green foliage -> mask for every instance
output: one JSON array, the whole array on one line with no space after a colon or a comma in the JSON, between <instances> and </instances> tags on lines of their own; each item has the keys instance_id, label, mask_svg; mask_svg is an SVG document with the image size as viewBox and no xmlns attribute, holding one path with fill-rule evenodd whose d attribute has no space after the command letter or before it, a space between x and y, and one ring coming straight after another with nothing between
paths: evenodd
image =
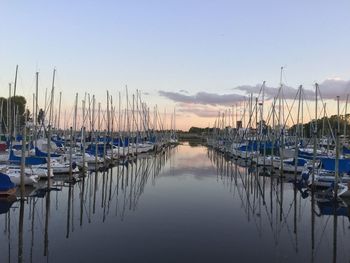
<instances>
[{"instance_id":1,"label":"green foliage","mask_svg":"<svg viewBox=\"0 0 350 263\"><path fill-rule=\"evenodd\" d=\"M317 124L317 135L318 137L325 136L330 136L333 132L334 136L335 134L338 129L338 119L337 115L333 115L330 117L324 117L320 119L318 119L316 123L314 120L307 123L303 124L303 128L304 136L310 138L312 137L312 133L314 129L314 125ZM346 119L344 115L340 115L339 118L339 126L340 130L338 131L340 135L342 135L344 130L344 125L346 124L347 135L348 134L350 133L350 129L349 120L350 114L346 114ZM289 130L290 135L291 134L295 134L297 125L293 125Z\"/></svg>"},{"instance_id":2,"label":"green foliage","mask_svg":"<svg viewBox=\"0 0 350 263\"><path fill-rule=\"evenodd\" d=\"M204 134L202 133L207 134L209 132L210 134L213 130L213 128L207 128L209 127L203 128L195 127L191 127L188 132L190 133L199 134Z\"/></svg>"},{"instance_id":3,"label":"green foliage","mask_svg":"<svg viewBox=\"0 0 350 263\"><path fill-rule=\"evenodd\" d=\"M18 126L23 126L25 121L26 103L26 99L22 96L15 96L8 99L2 97L0 98L1 116L0 115L1 130L4 132L10 132L8 127L10 122L11 126L13 126L16 122ZM10 108L9 123L8 122L7 124L8 118L8 102L10 106ZM14 117L18 118L15 121Z\"/></svg>"}]
</instances>

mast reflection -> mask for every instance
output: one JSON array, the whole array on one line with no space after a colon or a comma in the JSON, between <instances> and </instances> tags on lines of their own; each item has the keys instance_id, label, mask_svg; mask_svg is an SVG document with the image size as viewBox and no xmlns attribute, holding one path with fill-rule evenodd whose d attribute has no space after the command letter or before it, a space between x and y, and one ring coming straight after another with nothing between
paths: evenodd
<instances>
[{"instance_id":1,"label":"mast reflection","mask_svg":"<svg viewBox=\"0 0 350 263\"><path fill-rule=\"evenodd\" d=\"M281 242L282 232L286 232L292 241L292 246L296 254L300 253L299 240L300 227L297 225L307 216L303 207L309 203L304 203L309 201L310 207L310 223L309 227L310 231L310 262L316 262L319 260L316 251L323 241L325 228L328 228L327 223L329 219L333 221L333 228L328 230L332 232L333 247L332 262L337 262L339 253L337 245L338 241L338 228L339 216L343 216L350 219L350 201L347 205L345 200L337 200L329 199L321 194L324 193L311 190L300 189L298 185L285 174L281 177L278 173L269 174L266 176L265 168L248 165L238 159L227 158L222 154L208 148L207 155L216 169L217 173L216 177L218 182L227 187L236 200L237 195L245 212L247 222L253 222L260 236L264 233L263 228L263 222L267 221L273 236L275 246L278 247ZM326 216L326 222L322 218ZM320 217L320 221L315 219Z\"/></svg>"}]
</instances>

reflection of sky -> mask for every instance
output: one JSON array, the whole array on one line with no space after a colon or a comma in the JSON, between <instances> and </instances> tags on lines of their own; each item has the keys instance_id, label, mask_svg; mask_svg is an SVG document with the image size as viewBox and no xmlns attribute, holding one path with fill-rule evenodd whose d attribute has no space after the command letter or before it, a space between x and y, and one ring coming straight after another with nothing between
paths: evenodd
<instances>
[{"instance_id":1,"label":"reflection of sky","mask_svg":"<svg viewBox=\"0 0 350 263\"><path fill-rule=\"evenodd\" d=\"M197 179L202 179L206 177L216 176L216 168L209 162L207 157L205 154L205 147L202 146L198 147L192 147L186 144L178 148L180 148L181 153L171 157L170 161L169 166L165 167L161 175L162 176L177 176L177 177L181 176L186 177L190 175Z\"/></svg>"}]
</instances>

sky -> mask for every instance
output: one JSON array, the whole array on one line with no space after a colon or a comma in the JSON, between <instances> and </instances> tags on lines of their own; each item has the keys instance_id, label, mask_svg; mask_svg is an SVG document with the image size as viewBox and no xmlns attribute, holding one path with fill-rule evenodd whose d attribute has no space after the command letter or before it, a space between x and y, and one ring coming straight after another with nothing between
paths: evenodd
<instances>
[{"instance_id":1,"label":"sky","mask_svg":"<svg viewBox=\"0 0 350 263\"><path fill-rule=\"evenodd\" d=\"M17 93L25 96L29 103L35 90L35 71L40 73L40 86L39 101L43 104L45 89L50 89L53 69L58 70L55 85L56 93L62 91L63 103L67 109L73 107L75 92L82 98L85 93L93 94L105 106L107 89L116 102L119 91L125 97L126 84L130 94L137 90L141 91L143 100L152 108L156 104L160 112L172 112L176 109L176 127L185 130L192 126L205 127L214 123L219 111L241 102L251 92L255 93L264 80L271 93L276 92L280 82L280 67L284 67L282 82L292 94L301 84L307 90L313 91L315 82L320 83L320 89L332 112L335 108L335 98L338 94L343 101L350 89L350 66L349 61L350 33L350 1L308 0L278 1L268 0L216 1L198 0L154 1L62 0L58 1L36 0L30 1L0 0L0 96L8 97L8 84L14 81L15 66L19 65Z\"/></svg>"}]
</instances>

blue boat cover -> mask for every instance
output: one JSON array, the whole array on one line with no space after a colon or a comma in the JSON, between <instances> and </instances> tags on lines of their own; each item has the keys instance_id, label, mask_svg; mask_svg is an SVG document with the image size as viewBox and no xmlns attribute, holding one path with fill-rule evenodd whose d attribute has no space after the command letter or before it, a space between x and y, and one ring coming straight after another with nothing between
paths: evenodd
<instances>
[{"instance_id":1,"label":"blue boat cover","mask_svg":"<svg viewBox=\"0 0 350 263\"><path fill-rule=\"evenodd\" d=\"M115 138L113 141L113 145L115 146L126 147L129 145L129 138L127 137L125 138L123 139L125 140L120 140L119 138Z\"/></svg>"},{"instance_id":2,"label":"blue boat cover","mask_svg":"<svg viewBox=\"0 0 350 263\"><path fill-rule=\"evenodd\" d=\"M47 163L46 159L42 157L38 157L28 156L30 157L25 157L25 165L36 165L43 164ZM15 155L12 149L10 151L9 162L12 164L20 164L21 162L21 157Z\"/></svg>"},{"instance_id":3,"label":"blue boat cover","mask_svg":"<svg viewBox=\"0 0 350 263\"><path fill-rule=\"evenodd\" d=\"M36 147L35 148L35 156L38 157L48 157L48 153L42 151ZM51 153L50 156L51 157L59 157L62 155L58 154Z\"/></svg>"},{"instance_id":4,"label":"blue boat cover","mask_svg":"<svg viewBox=\"0 0 350 263\"><path fill-rule=\"evenodd\" d=\"M50 140L53 141L56 145L58 147L63 147L65 142L63 141L65 140L56 139L58 140L52 139Z\"/></svg>"},{"instance_id":5,"label":"blue boat cover","mask_svg":"<svg viewBox=\"0 0 350 263\"><path fill-rule=\"evenodd\" d=\"M308 161L302 158L297 158L297 166L304 166L307 162ZM284 163L292 165L295 165L295 159L294 157L292 161L284 161Z\"/></svg>"},{"instance_id":6,"label":"blue boat cover","mask_svg":"<svg viewBox=\"0 0 350 263\"><path fill-rule=\"evenodd\" d=\"M313 157L313 153L307 152L308 151L303 151L299 149L298 152L298 156L306 159L312 159Z\"/></svg>"},{"instance_id":7,"label":"blue boat cover","mask_svg":"<svg viewBox=\"0 0 350 263\"><path fill-rule=\"evenodd\" d=\"M350 154L350 149L344 146L343 147L343 154Z\"/></svg>"},{"instance_id":8,"label":"blue boat cover","mask_svg":"<svg viewBox=\"0 0 350 263\"><path fill-rule=\"evenodd\" d=\"M104 152L104 145L102 144L90 144L85 150L85 152L89 154L94 155L96 154L96 149L97 151L97 155L101 157L103 156ZM111 148L109 144L106 144L106 149L110 149Z\"/></svg>"},{"instance_id":9,"label":"blue boat cover","mask_svg":"<svg viewBox=\"0 0 350 263\"><path fill-rule=\"evenodd\" d=\"M0 172L0 191L7 191L15 187L15 185L10 179L8 175Z\"/></svg>"},{"instance_id":10,"label":"blue boat cover","mask_svg":"<svg viewBox=\"0 0 350 263\"><path fill-rule=\"evenodd\" d=\"M322 158L320 159L321 163L321 167L326 170L333 171L335 171L335 159L333 158ZM339 173L349 173L350 171L350 159L339 159Z\"/></svg>"}]
</instances>

